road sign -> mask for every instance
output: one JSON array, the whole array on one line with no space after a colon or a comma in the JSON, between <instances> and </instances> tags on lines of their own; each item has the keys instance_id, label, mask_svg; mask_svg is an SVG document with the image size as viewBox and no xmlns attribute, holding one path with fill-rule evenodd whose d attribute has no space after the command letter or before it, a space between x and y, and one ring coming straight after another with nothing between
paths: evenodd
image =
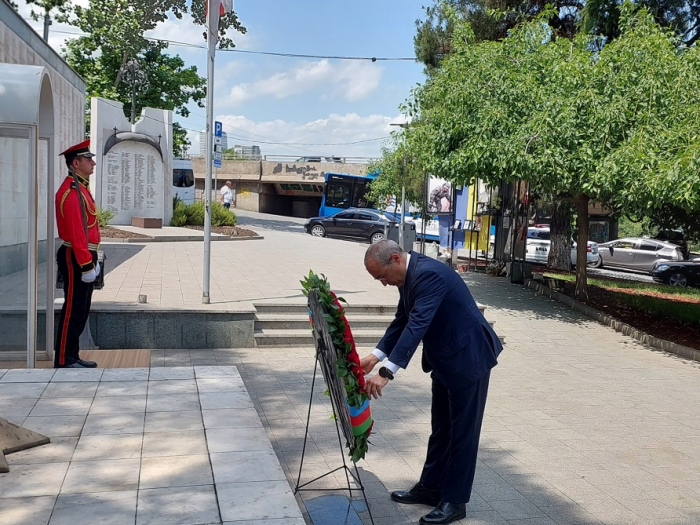
<instances>
[{"instance_id":1,"label":"road sign","mask_svg":"<svg viewBox=\"0 0 700 525\"><path fill-rule=\"evenodd\" d=\"M213 164L215 168L220 168L222 167L222 163L221 159L214 159Z\"/></svg>"},{"instance_id":2,"label":"road sign","mask_svg":"<svg viewBox=\"0 0 700 525\"><path fill-rule=\"evenodd\" d=\"M218 121L215 121L214 126L215 131L214 132L215 137L222 137L222 131L223 131L222 127L222 123Z\"/></svg>"},{"instance_id":3,"label":"road sign","mask_svg":"<svg viewBox=\"0 0 700 525\"><path fill-rule=\"evenodd\" d=\"M214 151L213 158L216 160L221 160L221 152L219 151Z\"/></svg>"}]
</instances>

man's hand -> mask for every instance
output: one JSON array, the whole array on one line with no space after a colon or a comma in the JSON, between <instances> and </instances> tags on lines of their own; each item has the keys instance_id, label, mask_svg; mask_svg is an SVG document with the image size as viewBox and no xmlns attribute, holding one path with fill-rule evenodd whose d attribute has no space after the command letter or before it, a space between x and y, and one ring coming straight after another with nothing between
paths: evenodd
<instances>
[{"instance_id":1,"label":"man's hand","mask_svg":"<svg viewBox=\"0 0 700 525\"><path fill-rule=\"evenodd\" d=\"M90 283L94 282L97 276L97 273L95 269L94 269L87 272L83 273L81 277L82 282L86 283Z\"/></svg>"},{"instance_id":2,"label":"man's hand","mask_svg":"<svg viewBox=\"0 0 700 525\"><path fill-rule=\"evenodd\" d=\"M379 364L379 360L374 354L370 354L360 359L360 365L365 375L371 372L378 362Z\"/></svg>"},{"instance_id":3,"label":"man's hand","mask_svg":"<svg viewBox=\"0 0 700 525\"><path fill-rule=\"evenodd\" d=\"M367 380L365 384L365 390L367 394L370 398L374 397L375 400L382 395L382 389L386 386L389 381L389 378L384 378L378 375L375 375Z\"/></svg>"}]
</instances>

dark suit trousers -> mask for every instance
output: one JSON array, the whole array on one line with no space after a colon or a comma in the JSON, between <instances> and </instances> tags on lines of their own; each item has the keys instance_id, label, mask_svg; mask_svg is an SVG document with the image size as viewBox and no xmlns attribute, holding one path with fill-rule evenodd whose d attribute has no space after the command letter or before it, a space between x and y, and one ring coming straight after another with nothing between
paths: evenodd
<instances>
[{"instance_id":1,"label":"dark suit trousers","mask_svg":"<svg viewBox=\"0 0 700 525\"><path fill-rule=\"evenodd\" d=\"M432 396L431 419L432 433L429 439L427 455L420 481L429 488L441 488L441 500L452 503L469 503L474 479L479 441L487 395L490 372L480 379L459 390L449 390L433 377L432 382Z\"/></svg>"},{"instance_id":2,"label":"dark suit trousers","mask_svg":"<svg viewBox=\"0 0 700 525\"><path fill-rule=\"evenodd\" d=\"M79 358L79 338L84 329L87 322L90 309L93 289L93 283L84 283L81 278L82 270L75 257L73 249L62 245L57 252L57 267L63 278L65 300L61 311L55 343L55 350L54 367L75 363ZM93 255L94 261L97 256Z\"/></svg>"}]
</instances>

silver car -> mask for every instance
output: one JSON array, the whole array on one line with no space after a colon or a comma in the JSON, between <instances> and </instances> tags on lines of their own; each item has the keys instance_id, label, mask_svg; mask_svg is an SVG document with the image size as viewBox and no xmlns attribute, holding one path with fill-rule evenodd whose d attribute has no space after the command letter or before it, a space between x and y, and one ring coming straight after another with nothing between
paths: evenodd
<instances>
[{"instance_id":1,"label":"silver car","mask_svg":"<svg viewBox=\"0 0 700 525\"><path fill-rule=\"evenodd\" d=\"M657 240L642 238L624 238L598 244L598 261L595 267L613 267L649 273L657 262L663 260L677 261L684 259L679 247L671 243Z\"/></svg>"}]
</instances>

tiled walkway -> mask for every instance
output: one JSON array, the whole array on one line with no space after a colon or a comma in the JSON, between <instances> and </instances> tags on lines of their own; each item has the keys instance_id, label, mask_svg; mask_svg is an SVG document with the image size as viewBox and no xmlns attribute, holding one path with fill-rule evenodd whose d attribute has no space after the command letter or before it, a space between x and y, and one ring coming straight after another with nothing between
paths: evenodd
<instances>
[{"instance_id":1,"label":"tiled walkway","mask_svg":"<svg viewBox=\"0 0 700 525\"><path fill-rule=\"evenodd\" d=\"M186 367L170 368L23 370L0 371L0 416L51 437L50 444L6 456L12 472L0 475L0 525L229 525L304 525L301 513L236 367Z\"/></svg>"},{"instance_id":2,"label":"tiled walkway","mask_svg":"<svg viewBox=\"0 0 700 525\"><path fill-rule=\"evenodd\" d=\"M647 348L523 287L481 275L470 275L467 281L478 302L488 305L487 318L496 321L496 330L509 341L492 374L474 490L467 517L460 525L692 525L700 523L700 449L697 436L700 429L700 364ZM430 378L420 370L418 354L407 370L401 371L380 400L371 402L375 425L369 455L359 465L367 488L376 525L414 524L430 508L395 505L389 498L390 491L411 486L419 477L429 433ZM314 359L313 349L277 348L204 351L165 351L152 357L152 366L187 364L198 362L237 366L292 487L298 474ZM311 440L305 461L304 479L310 479L342 464L328 399L322 382L316 389L311 424ZM310 512L318 507L320 494L304 494L304 505ZM326 481L326 487L340 487L345 482L344 475ZM340 521L317 521L314 525L344 523ZM359 508L365 525L370 522Z\"/></svg>"}]
</instances>

